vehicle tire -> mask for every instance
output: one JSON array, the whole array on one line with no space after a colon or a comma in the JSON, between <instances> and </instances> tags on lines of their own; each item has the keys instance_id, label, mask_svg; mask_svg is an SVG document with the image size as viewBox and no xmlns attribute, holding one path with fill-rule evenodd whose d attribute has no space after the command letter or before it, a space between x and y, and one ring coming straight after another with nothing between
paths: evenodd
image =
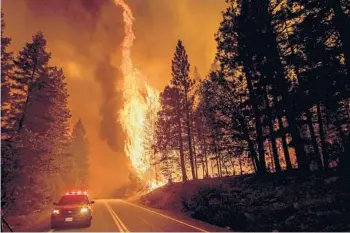
<instances>
[{"instance_id":1,"label":"vehicle tire","mask_svg":"<svg viewBox=\"0 0 350 233\"><path fill-rule=\"evenodd\" d=\"M57 223L51 222L51 229L57 229L58 227Z\"/></svg>"},{"instance_id":2,"label":"vehicle tire","mask_svg":"<svg viewBox=\"0 0 350 233\"><path fill-rule=\"evenodd\" d=\"M91 225L91 219L90 219L83 225L86 227L90 227Z\"/></svg>"}]
</instances>

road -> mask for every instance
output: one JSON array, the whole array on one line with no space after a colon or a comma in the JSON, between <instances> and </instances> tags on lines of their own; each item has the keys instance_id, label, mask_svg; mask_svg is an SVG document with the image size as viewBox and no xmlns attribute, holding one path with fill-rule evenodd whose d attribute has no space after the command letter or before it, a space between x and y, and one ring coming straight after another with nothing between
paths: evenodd
<instances>
[{"instance_id":1,"label":"road","mask_svg":"<svg viewBox=\"0 0 350 233\"><path fill-rule=\"evenodd\" d=\"M188 217L171 215L157 210L146 208L142 206L131 203L118 199L107 199L105 200L95 200L93 207L93 211L94 213L92 222L90 227L54 229L49 229L49 225L48 222L40 227L39 227L30 231L51 232L97 232L218 232L227 231L226 229L220 228Z\"/></svg>"}]
</instances>

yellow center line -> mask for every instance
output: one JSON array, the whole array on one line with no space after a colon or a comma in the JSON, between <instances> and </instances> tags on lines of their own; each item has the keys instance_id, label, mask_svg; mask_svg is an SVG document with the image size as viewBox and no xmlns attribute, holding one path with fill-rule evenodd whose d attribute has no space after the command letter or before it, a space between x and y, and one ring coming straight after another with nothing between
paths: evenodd
<instances>
[{"instance_id":1,"label":"yellow center line","mask_svg":"<svg viewBox=\"0 0 350 233\"><path fill-rule=\"evenodd\" d=\"M117 220L118 220L125 232L130 232L124 224L119 217L111 207L110 208L111 210ZM108 202L107 204L109 205Z\"/></svg>"},{"instance_id":2,"label":"yellow center line","mask_svg":"<svg viewBox=\"0 0 350 233\"><path fill-rule=\"evenodd\" d=\"M123 227L122 226L116 217L116 215L110 206L105 200L104 203L105 204L107 209L110 213L120 233L121 232L126 232L128 231L124 231Z\"/></svg>"}]
</instances>

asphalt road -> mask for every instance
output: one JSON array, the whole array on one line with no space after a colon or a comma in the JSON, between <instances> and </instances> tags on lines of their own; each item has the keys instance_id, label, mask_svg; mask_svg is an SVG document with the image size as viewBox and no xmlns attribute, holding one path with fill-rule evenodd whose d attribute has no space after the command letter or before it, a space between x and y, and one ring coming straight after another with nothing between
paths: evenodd
<instances>
[{"instance_id":1,"label":"asphalt road","mask_svg":"<svg viewBox=\"0 0 350 233\"><path fill-rule=\"evenodd\" d=\"M188 217L170 214L162 211L148 208L121 200L117 199L108 199L104 200L95 200L93 207L93 219L90 227L68 227L57 229L49 229L49 220L45 224L30 231L51 232L128 232L216 232L228 231L226 229L217 227Z\"/></svg>"}]
</instances>

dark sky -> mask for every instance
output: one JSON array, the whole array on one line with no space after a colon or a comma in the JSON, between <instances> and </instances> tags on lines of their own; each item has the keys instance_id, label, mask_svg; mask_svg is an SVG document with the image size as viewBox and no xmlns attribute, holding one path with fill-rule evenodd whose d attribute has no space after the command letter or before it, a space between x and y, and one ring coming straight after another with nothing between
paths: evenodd
<instances>
[{"instance_id":1,"label":"dark sky","mask_svg":"<svg viewBox=\"0 0 350 233\"><path fill-rule=\"evenodd\" d=\"M43 31L48 41L48 50L52 52L52 64L62 67L67 77L70 97L69 104L73 117L72 124L81 118L87 131L91 147L91 178L90 182L95 192L112 192L115 186L122 185L128 182L128 170L123 148L124 138L120 125L117 121L118 112L123 105L121 93L121 87L122 77L119 72L120 56L119 48L123 37L123 28L121 10L115 6L112 0L2 0L2 6L5 16L6 29L5 34L13 39L11 49L17 52L26 42L31 40L31 36L39 30ZM206 75L214 58L216 46L214 36L221 20L221 12L225 6L225 0L126 0L133 12L136 19L134 26L136 38L132 53L134 63L147 78L147 82L153 87L160 90L169 82L171 72L170 67L177 40L183 40L192 67L197 66L201 75Z\"/></svg>"}]
</instances>

